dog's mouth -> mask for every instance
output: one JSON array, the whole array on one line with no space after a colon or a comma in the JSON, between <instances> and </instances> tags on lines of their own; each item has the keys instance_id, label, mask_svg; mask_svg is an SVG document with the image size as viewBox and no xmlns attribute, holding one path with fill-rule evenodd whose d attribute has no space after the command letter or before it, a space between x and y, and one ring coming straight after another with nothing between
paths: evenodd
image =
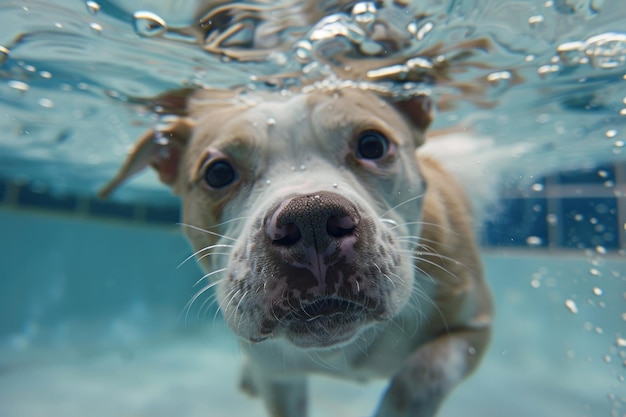
<instances>
[{"instance_id":1,"label":"dog's mouth","mask_svg":"<svg viewBox=\"0 0 626 417\"><path fill-rule=\"evenodd\" d=\"M332 297L324 297L303 306L299 309L290 311L284 318L284 322L313 322L317 320L321 320L330 318L334 316L355 314L363 311L364 307L362 304L340 298Z\"/></svg>"},{"instance_id":2,"label":"dog's mouth","mask_svg":"<svg viewBox=\"0 0 626 417\"><path fill-rule=\"evenodd\" d=\"M292 310L286 314L280 322L290 342L300 347L327 347L343 343L352 339L358 332L367 318L367 309L365 305L357 302L335 297L324 297L302 306L301 308Z\"/></svg>"}]
</instances>

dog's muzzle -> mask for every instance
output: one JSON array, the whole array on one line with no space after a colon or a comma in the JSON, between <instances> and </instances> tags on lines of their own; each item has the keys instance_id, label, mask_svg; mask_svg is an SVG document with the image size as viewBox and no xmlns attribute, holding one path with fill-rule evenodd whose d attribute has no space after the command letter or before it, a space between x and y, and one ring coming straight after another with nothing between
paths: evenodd
<instances>
[{"instance_id":1,"label":"dog's muzzle","mask_svg":"<svg viewBox=\"0 0 626 417\"><path fill-rule=\"evenodd\" d=\"M321 192L289 198L282 202L270 212L266 222L266 233L271 242L272 250L280 256L287 264L300 268L306 268L315 276L320 286L325 286L324 277L327 268L341 260L349 260L354 258L354 246L356 242L360 217L356 206L350 201L341 195L330 192Z\"/></svg>"}]
</instances>

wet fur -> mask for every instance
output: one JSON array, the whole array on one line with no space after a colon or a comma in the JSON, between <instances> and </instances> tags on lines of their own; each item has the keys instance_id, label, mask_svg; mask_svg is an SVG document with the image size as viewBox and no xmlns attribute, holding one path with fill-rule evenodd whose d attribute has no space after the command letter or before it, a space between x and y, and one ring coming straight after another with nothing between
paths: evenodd
<instances>
[{"instance_id":1,"label":"wet fur","mask_svg":"<svg viewBox=\"0 0 626 417\"><path fill-rule=\"evenodd\" d=\"M475 368L489 341L492 308L474 238L470 207L455 180L435 160L419 153L431 115L422 101L397 102L353 87L293 93L286 97L275 93L193 92L187 99L184 114L164 130L145 134L119 173L102 192L104 197L129 176L150 164L182 200L185 231L206 274L207 284L191 302L204 298L213 287L226 322L239 338L248 358L240 387L263 398L271 417L302 417L307 415L306 376L311 373L323 373L360 381L378 377L390 380L374 417L432 417L448 393ZM267 224L282 202L301 196L342 195L337 204L355 206L359 225L346 253L357 258L340 266L344 279L334 291L318 283L304 288L302 274L287 261L295 249L278 252L267 237ZM350 321L339 313L317 321L311 327L286 325L284 319L323 295L352 299L360 308L351 312ZM355 137L366 128L381 131L394 145L394 154L379 161L365 161L355 156ZM237 169L237 182L222 189L211 189L202 181L207 162L215 158L227 158Z\"/></svg>"}]
</instances>

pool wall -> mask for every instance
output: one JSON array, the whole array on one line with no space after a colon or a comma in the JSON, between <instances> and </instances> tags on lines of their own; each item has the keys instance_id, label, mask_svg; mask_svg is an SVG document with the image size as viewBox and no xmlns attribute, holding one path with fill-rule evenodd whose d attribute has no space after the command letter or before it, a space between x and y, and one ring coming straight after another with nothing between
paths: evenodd
<instances>
[{"instance_id":1,"label":"pool wall","mask_svg":"<svg viewBox=\"0 0 626 417\"><path fill-rule=\"evenodd\" d=\"M600 248L607 251L626 250L626 162L566 172L532 180L523 179L520 185L503 190L502 196L489 211L479 229L479 238L483 247L528 247L558 249L589 249ZM142 203L138 201L101 200L91 195L87 196L55 193L40 182L6 180L0 179L0 208L33 209L86 218L102 219L171 227L179 221L179 202L165 192L161 203Z\"/></svg>"}]
</instances>

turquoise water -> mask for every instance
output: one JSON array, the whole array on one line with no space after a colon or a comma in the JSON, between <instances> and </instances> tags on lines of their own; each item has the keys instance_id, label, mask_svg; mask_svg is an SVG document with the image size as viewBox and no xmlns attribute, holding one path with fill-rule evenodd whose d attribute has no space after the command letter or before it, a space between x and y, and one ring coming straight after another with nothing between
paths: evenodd
<instances>
[{"instance_id":1,"label":"turquoise water","mask_svg":"<svg viewBox=\"0 0 626 417\"><path fill-rule=\"evenodd\" d=\"M365 80L393 92L428 91L439 104L433 130L448 133L436 152L463 181L483 223L477 226L497 309L494 340L481 368L447 401L440 416L566 416L571 417L626 416L626 153L626 8L621 0L429 0L410 2L383 2L383 6L349 10L329 1L315 21L298 21L277 35L271 29L273 9L266 5L242 20L255 22L218 44L192 39L183 34L200 16L192 0L125 2L121 1L2 0L0 8L0 236L0 416L263 416L261 404L236 390L240 354L214 305L198 303L185 310L201 272L191 261L177 267L191 252L176 225L177 202L150 172L133 180L107 204L94 199L96 190L112 176L136 138L160 121L141 100L172 88L246 85L248 89L296 89L372 67ZM384 382L358 385L320 377L312 383L313 416L370 415ZM375 37L368 20L396 30L387 37L403 40L402 48ZM435 68L442 62L451 64L445 76ZM228 27L216 25L211 36L221 35ZM250 59L248 51L262 51Z\"/></svg>"},{"instance_id":2,"label":"turquoise water","mask_svg":"<svg viewBox=\"0 0 626 417\"><path fill-rule=\"evenodd\" d=\"M262 405L236 390L239 365L242 361L235 341L213 309L182 312L199 272L192 263L177 270L177 266L188 254L187 244L174 228L158 228L56 216L0 210L0 228L12 238L2 240L3 272L0 295L0 415L13 417L52 416L210 416L262 416ZM483 255L494 294L497 312L493 342L480 370L456 390L441 412L441 416L622 416L625 405L624 295L626 286L624 260L612 256L490 250ZM352 416L369 415L384 384L380 381L362 385L315 376L312 386L313 416L343 415Z\"/></svg>"},{"instance_id":3,"label":"turquoise water","mask_svg":"<svg viewBox=\"0 0 626 417\"><path fill-rule=\"evenodd\" d=\"M461 127L473 137L459 145L462 168L480 165L481 172L499 180L493 186L527 186L542 175L569 168L592 167L606 161L623 160L626 85L623 76L626 63L626 13L620 0L432 0L409 2L405 8L390 4L372 13L355 13L328 1L318 15L331 16L316 22L283 20L293 25L273 36L272 15L283 16L269 5L241 19L249 25L217 46L180 35L198 19L211 13L195 13L195 0L145 0L138 2L109 1L93 2L54 0L5 0L0 3L0 19L3 29L0 39L0 128L7 133L0 138L0 176L36 182L38 187L61 193L92 194L114 173L134 140L159 120L136 100L184 86L227 87L244 84L257 89L297 88L337 77L348 78L370 68L361 79L395 91L430 90L439 104L434 129ZM148 174L119 191L118 198L130 201L161 200L169 194ZM377 42L376 33L363 20L393 29ZM207 38L214 39L228 30L228 24L217 25ZM240 57L250 50L263 51L254 59ZM288 6L293 2L286 0L274 4ZM378 44L381 56L372 56Z\"/></svg>"}]
</instances>

